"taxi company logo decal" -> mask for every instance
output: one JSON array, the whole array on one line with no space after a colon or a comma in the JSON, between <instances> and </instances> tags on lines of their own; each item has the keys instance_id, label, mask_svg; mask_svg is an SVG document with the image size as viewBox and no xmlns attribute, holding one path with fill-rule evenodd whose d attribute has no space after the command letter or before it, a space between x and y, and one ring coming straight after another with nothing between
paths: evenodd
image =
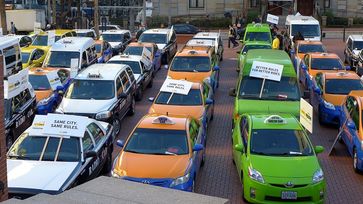
<instances>
[{"instance_id":1,"label":"taxi company logo decal","mask_svg":"<svg viewBox=\"0 0 363 204\"><path fill-rule=\"evenodd\" d=\"M146 184L150 184L150 181L146 180L142 180L141 183Z\"/></svg>"},{"instance_id":2,"label":"taxi company logo decal","mask_svg":"<svg viewBox=\"0 0 363 204\"><path fill-rule=\"evenodd\" d=\"M286 183L285 186L285 187L290 188L294 187L294 184L290 181Z\"/></svg>"}]
</instances>

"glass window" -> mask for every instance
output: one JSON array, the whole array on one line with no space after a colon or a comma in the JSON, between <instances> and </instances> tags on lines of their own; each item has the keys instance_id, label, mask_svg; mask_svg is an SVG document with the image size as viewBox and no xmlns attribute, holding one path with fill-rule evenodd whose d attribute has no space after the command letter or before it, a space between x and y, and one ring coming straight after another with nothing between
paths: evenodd
<instances>
[{"instance_id":1,"label":"glass window","mask_svg":"<svg viewBox=\"0 0 363 204\"><path fill-rule=\"evenodd\" d=\"M121 80L118 76L116 80L116 85L117 93L118 95L122 93L123 92L123 88L121 82Z\"/></svg>"},{"instance_id":2,"label":"glass window","mask_svg":"<svg viewBox=\"0 0 363 204\"><path fill-rule=\"evenodd\" d=\"M265 155L269 156L273 155L276 156L306 156L313 155L313 151L309 142L306 136L302 130L294 130L272 129L256 129L258 130L253 130L251 135L250 150L251 154Z\"/></svg>"},{"instance_id":3,"label":"glass window","mask_svg":"<svg viewBox=\"0 0 363 204\"><path fill-rule=\"evenodd\" d=\"M350 93L350 91L355 90L363 90L363 84L361 80L357 79L358 80L348 79L327 79L325 83L326 86L325 91L328 94L337 94L346 95Z\"/></svg>"},{"instance_id":4,"label":"glass window","mask_svg":"<svg viewBox=\"0 0 363 204\"><path fill-rule=\"evenodd\" d=\"M261 90L263 79L250 77L248 76L244 76L240 83L239 96L240 99L249 99L272 100L279 100L296 101L300 100L300 94L298 85L296 77L281 77L281 81L279 83L278 81L266 80L263 89L261 99L259 97Z\"/></svg>"},{"instance_id":5,"label":"glass window","mask_svg":"<svg viewBox=\"0 0 363 204\"><path fill-rule=\"evenodd\" d=\"M123 53L131 55L137 55L141 56L143 51L143 47L141 46L127 46Z\"/></svg>"},{"instance_id":6,"label":"glass window","mask_svg":"<svg viewBox=\"0 0 363 204\"><path fill-rule=\"evenodd\" d=\"M97 53L101 53L102 49L102 45L100 44L95 44L96 52Z\"/></svg>"},{"instance_id":7,"label":"glass window","mask_svg":"<svg viewBox=\"0 0 363 204\"><path fill-rule=\"evenodd\" d=\"M167 92L160 92L160 93L156 99L155 102L157 104L179 105L186 106L191 106L202 105L202 98L201 93L199 89L191 89L187 95L180 94Z\"/></svg>"},{"instance_id":8,"label":"glass window","mask_svg":"<svg viewBox=\"0 0 363 204\"><path fill-rule=\"evenodd\" d=\"M20 56L21 54L20 49L18 45L12 45L14 46L7 47L3 49L3 52L5 57L5 61L6 65L12 64L18 62L16 61L20 60Z\"/></svg>"},{"instance_id":9,"label":"glass window","mask_svg":"<svg viewBox=\"0 0 363 204\"><path fill-rule=\"evenodd\" d=\"M109 42L123 42L123 34L102 34L101 36L103 40L105 40Z\"/></svg>"},{"instance_id":10,"label":"glass window","mask_svg":"<svg viewBox=\"0 0 363 204\"><path fill-rule=\"evenodd\" d=\"M188 72L209 72L211 69L211 62L209 57L175 57L173 61L172 60L171 68L169 68L173 71Z\"/></svg>"},{"instance_id":11,"label":"glass window","mask_svg":"<svg viewBox=\"0 0 363 204\"><path fill-rule=\"evenodd\" d=\"M271 33L269 32L247 32L245 36L245 41L264 41L271 42Z\"/></svg>"},{"instance_id":12,"label":"glass window","mask_svg":"<svg viewBox=\"0 0 363 204\"><path fill-rule=\"evenodd\" d=\"M70 76L69 72L67 70L61 69L57 71L57 73L59 77L62 84L64 85L67 81L67 80Z\"/></svg>"},{"instance_id":13,"label":"glass window","mask_svg":"<svg viewBox=\"0 0 363 204\"><path fill-rule=\"evenodd\" d=\"M141 74L141 70L140 63L139 61L129 61L121 60L123 61L117 60L111 60L113 61L109 61L108 63L113 64L125 64L130 66L134 74Z\"/></svg>"},{"instance_id":14,"label":"glass window","mask_svg":"<svg viewBox=\"0 0 363 204\"><path fill-rule=\"evenodd\" d=\"M344 69L341 61L339 60L341 59L333 58L312 58L311 67L311 69L320 70L329 70L340 69L338 70Z\"/></svg>"},{"instance_id":15,"label":"glass window","mask_svg":"<svg viewBox=\"0 0 363 204\"><path fill-rule=\"evenodd\" d=\"M189 8L204 8L204 0L189 0Z\"/></svg>"},{"instance_id":16,"label":"glass window","mask_svg":"<svg viewBox=\"0 0 363 204\"><path fill-rule=\"evenodd\" d=\"M326 50L324 46L322 45L316 45L302 44L304 45L299 45L298 50L299 53L303 53L316 52L326 52Z\"/></svg>"},{"instance_id":17,"label":"glass window","mask_svg":"<svg viewBox=\"0 0 363 204\"><path fill-rule=\"evenodd\" d=\"M152 42L158 44L166 44L167 42L167 35L165 34L149 33L144 33L140 36L139 41L142 42Z\"/></svg>"},{"instance_id":18,"label":"glass window","mask_svg":"<svg viewBox=\"0 0 363 204\"><path fill-rule=\"evenodd\" d=\"M89 131L86 131L82 140L83 148L83 152L85 152L89 150L92 150L94 147L93 141L92 140L88 132Z\"/></svg>"},{"instance_id":19,"label":"glass window","mask_svg":"<svg viewBox=\"0 0 363 204\"><path fill-rule=\"evenodd\" d=\"M360 125L359 121L360 115L359 117L360 112L359 110L359 106L356 102L355 104L350 115L351 115L351 118L355 124L357 130L359 130L359 123Z\"/></svg>"},{"instance_id":20,"label":"glass window","mask_svg":"<svg viewBox=\"0 0 363 204\"><path fill-rule=\"evenodd\" d=\"M102 100L106 100L114 98L115 94L115 92L114 81L110 80L79 80L75 79L71 84L68 89L65 95L66 98L71 99L85 99Z\"/></svg>"},{"instance_id":21,"label":"glass window","mask_svg":"<svg viewBox=\"0 0 363 204\"><path fill-rule=\"evenodd\" d=\"M98 145L104 135L104 133L100 127L96 124L94 123L92 123L87 127L90 133L92 134L95 141L96 145Z\"/></svg>"},{"instance_id":22,"label":"glass window","mask_svg":"<svg viewBox=\"0 0 363 204\"><path fill-rule=\"evenodd\" d=\"M363 49L363 41L354 41L353 45L353 49L358 49L359 50Z\"/></svg>"},{"instance_id":23,"label":"glass window","mask_svg":"<svg viewBox=\"0 0 363 204\"><path fill-rule=\"evenodd\" d=\"M269 45L247 45L243 47L242 52L242 53L246 53L250 50L255 49L271 49L271 46Z\"/></svg>"},{"instance_id":24,"label":"glass window","mask_svg":"<svg viewBox=\"0 0 363 204\"><path fill-rule=\"evenodd\" d=\"M137 128L132 134L128 142L125 146L124 151L129 152L143 154L169 155L183 155L189 153L189 149L187 137L185 130L177 130L159 129L155 129Z\"/></svg>"},{"instance_id":25,"label":"glass window","mask_svg":"<svg viewBox=\"0 0 363 204\"><path fill-rule=\"evenodd\" d=\"M22 59L22 63L28 63L30 57L30 53L24 52L21 53Z\"/></svg>"},{"instance_id":26,"label":"glass window","mask_svg":"<svg viewBox=\"0 0 363 204\"><path fill-rule=\"evenodd\" d=\"M135 81L135 80L132 69L128 68L126 68L127 73L131 81L131 83Z\"/></svg>"},{"instance_id":27,"label":"glass window","mask_svg":"<svg viewBox=\"0 0 363 204\"><path fill-rule=\"evenodd\" d=\"M12 111L14 112L18 112L20 108L21 108L32 98L30 93L29 89L27 89L25 90L16 96L12 99Z\"/></svg>"},{"instance_id":28,"label":"glass window","mask_svg":"<svg viewBox=\"0 0 363 204\"><path fill-rule=\"evenodd\" d=\"M51 51L48 59L45 64L46 67L57 67L70 68L71 66L71 59L79 59L80 57L80 53L78 52L57 51L56 51Z\"/></svg>"},{"instance_id":29,"label":"glass window","mask_svg":"<svg viewBox=\"0 0 363 204\"><path fill-rule=\"evenodd\" d=\"M7 121L11 119L12 113L12 99L4 99L4 108L5 120Z\"/></svg>"},{"instance_id":30,"label":"glass window","mask_svg":"<svg viewBox=\"0 0 363 204\"><path fill-rule=\"evenodd\" d=\"M292 36L296 36L299 31L305 39L306 38L321 36L320 35L320 29L319 25L311 25L303 24L305 25L299 24L294 24L292 25L291 34Z\"/></svg>"},{"instance_id":31,"label":"glass window","mask_svg":"<svg viewBox=\"0 0 363 204\"><path fill-rule=\"evenodd\" d=\"M355 103L357 103L353 97L349 96L348 95L346 102L346 107L349 113L350 113L355 105Z\"/></svg>"},{"instance_id":32,"label":"glass window","mask_svg":"<svg viewBox=\"0 0 363 204\"><path fill-rule=\"evenodd\" d=\"M36 36L36 37L32 43L32 45L41 46L47 46L48 42L48 36L46 35L40 35Z\"/></svg>"},{"instance_id":33,"label":"glass window","mask_svg":"<svg viewBox=\"0 0 363 204\"><path fill-rule=\"evenodd\" d=\"M46 75L29 75L29 81L32 86L34 90L47 90L51 89L51 87L48 79Z\"/></svg>"},{"instance_id":34,"label":"glass window","mask_svg":"<svg viewBox=\"0 0 363 204\"><path fill-rule=\"evenodd\" d=\"M124 87L124 91L128 91L128 89L129 89L131 85L128 77L126 73L127 72L122 72L121 77L121 81Z\"/></svg>"}]
</instances>

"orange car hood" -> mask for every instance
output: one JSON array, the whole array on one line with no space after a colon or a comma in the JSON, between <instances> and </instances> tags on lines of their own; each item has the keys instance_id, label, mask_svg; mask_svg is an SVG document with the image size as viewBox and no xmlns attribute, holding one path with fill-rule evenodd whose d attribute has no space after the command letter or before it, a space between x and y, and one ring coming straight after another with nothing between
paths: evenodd
<instances>
[{"instance_id":1,"label":"orange car hood","mask_svg":"<svg viewBox=\"0 0 363 204\"><path fill-rule=\"evenodd\" d=\"M176 156L172 155L158 155L138 154L126 152L122 152L119 158L117 163L116 170L121 170L125 171L127 176L138 178L176 178L184 175L189 162L189 155L180 155Z\"/></svg>"},{"instance_id":2,"label":"orange car hood","mask_svg":"<svg viewBox=\"0 0 363 204\"><path fill-rule=\"evenodd\" d=\"M172 79L179 80L184 79L188 81L195 82L197 82L202 83L204 79L211 76L211 71L207 72L180 72L170 71L169 69L168 76L172 78Z\"/></svg>"},{"instance_id":3,"label":"orange car hood","mask_svg":"<svg viewBox=\"0 0 363 204\"><path fill-rule=\"evenodd\" d=\"M35 90L36 100L38 102L43 99L47 98L54 92L50 89L46 90Z\"/></svg>"},{"instance_id":4,"label":"orange car hood","mask_svg":"<svg viewBox=\"0 0 363 204\"><path fill-rule=\"evenodd\" d=\"M186 106L166 105L154 104L150 107L149 112L150 113L155 113L166 114L166 111L168 114L175 115L188 115L196 119L198 119L203 116L204 108L202 105L198 106Z\"/></svg>"},{"instance_id":5,"label":"orange car hood","mask_svg":"<svg viewBox=\"0 0 363 204\"><path fill-rule=\"evenodd\" d=\"M326 101L331 103L335 106L341 105L343 102L343 101L346 97L346 95L329 94L328 94L324 94L324 98Z\"/></svg>"}]
</instances>

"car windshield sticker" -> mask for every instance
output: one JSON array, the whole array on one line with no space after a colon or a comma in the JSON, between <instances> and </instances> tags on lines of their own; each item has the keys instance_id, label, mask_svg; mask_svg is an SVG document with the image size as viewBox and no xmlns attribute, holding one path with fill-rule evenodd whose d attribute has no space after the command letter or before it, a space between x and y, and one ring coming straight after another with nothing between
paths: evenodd
<instances>
[{"instance_id":1,"label":"car windshield sticker","mask_svg":"<svg viewBox=\"0 0 363 204\"><path fill-rule=\"evenodd\" d=\"M28 69L24 69L20 71L17 74L9 76L8 78L9 79L4 81L4 97L7 98L12 98L16 96L29 87L28 76Z\"/></svg>"},{"instance_id":2,"label":"car windshield sticker","mask_svg":"<svg viewBox=\"0 0 363 204\"><path fill-rule=\"evenodd\" d=\"M85 130L86 132L86 127L90 122L88 118L83 116L68 115L58 114L48 114L45 123L43 130L43 134L58 135L66 136L83 137Z\"/></svg>"},{"instance_id":3,"label":"car windshield sticker","mask_svg":"<svg viewBox=\"0 0 363 204\"><path fill-rule=\"evenodd\" d=\"M300 122L303 126L304 127L311 133L313 133L313 107L305 100L301 98L300 101Z\"/></svg>"}]
</instances>

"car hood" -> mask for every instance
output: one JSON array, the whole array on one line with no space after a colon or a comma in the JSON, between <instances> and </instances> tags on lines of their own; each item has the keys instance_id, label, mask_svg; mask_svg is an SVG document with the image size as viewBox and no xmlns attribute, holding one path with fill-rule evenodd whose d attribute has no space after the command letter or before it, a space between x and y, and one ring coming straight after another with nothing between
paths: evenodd
<instances>
[{"instance_id":1,"label":"car hood","mask_svg":"<svg viewBox=\"0 0 363 204\"><path fill-rule=\"evenodd\" d=\"M267 100L256 100L238 99L237 103L236 108L239 114L248 113L289 113L294 115L295 116L299 116L300 110L300 101L281 101L275 100L277 101Z\"/></svg>"},{"instance_id":2,"label":"car hood","mask_svg":"<svg viewBox=\"0 0 363 204\"><path fill-rule=\"evenodd\" d=\"M7 159L8 179L8 188L19 188L34 189L46 191L59 191L67 179L68 179L79 163L77 162L64 162L42 161L16 160Z\"/></svg>"},{"instance_id":3,"label":"car hood","mask_svg":"<svg viewBox=\"0 0 363 204\"><path fill-rule=\"evenodd\" d=\"M189 155L180 155L176 156L172 155L158 155L138 154L126 152L122 152L118 159L115 170L121 170L126 172L126 176L138 178L176 178L184 175L187 167L189 163Z\"/></svg>"},{"instance_id":4,"label":"car hood","mask_svg":"<svg viewBox=\"0 0 363 204\"><path fill-rule=\"evenodd\" d=\"M45 99L52 95L53 93L54 92L50 89L48 90L35 90L36 100L38 102L43 99Z\"/></svg>"},{"instance_id":5,"label":"car hood","mask_svg":"<svg viewBox=\"0 0 363 204\"><path fill-rule=\"evenodd\" d=\"M109 42L112 48L114 48L114 47L119 45L122 43L120 42Z\"/></svg>"},{"instance_id":6,"label":"car hood","mask_svg":"<svg viewBox=\"0 0 363 204\"><path fill-rule=\"evenodd\" d=\"M324 94L324 99L328 102L332 103L334 106L338 106L342 105L343 101L346 97L346 95L330 94Z\"/></svg>"},{"instance_id":7,"label":"car hood","mask_svg":"<svg viewBox=\"0 0 363 204\"><path fill-rule=\"evenodd\" d=\"M173 115L188 115L194 118L198 119L202 117L205 109L202 105L196 106L186 106L168 105L154 104L150 107L149 112L150 113L156 113L165 114L167 113Z\"/></svg>"},{"instance_id":8,"label":"car hood","mask_svg":"<svg viewBox=\"0 0 363 204\"><path fill-rule=\"evenodd\" d=\"M167 44L157 44L159 50L162 50L166 45Z\"/></svg>"},{"instance_id":9,"label":"car hood","mask_svg":"<svg viewBox=\"0 0 363 204\"><path fill-rule=\"evenodd\" d=\"M70 99L64 98L59 106L59 108L65 113L98 113L102 111L106 111L112 105L113 101L114 100L92 100Z\"/></svg>"}]
</instances>

